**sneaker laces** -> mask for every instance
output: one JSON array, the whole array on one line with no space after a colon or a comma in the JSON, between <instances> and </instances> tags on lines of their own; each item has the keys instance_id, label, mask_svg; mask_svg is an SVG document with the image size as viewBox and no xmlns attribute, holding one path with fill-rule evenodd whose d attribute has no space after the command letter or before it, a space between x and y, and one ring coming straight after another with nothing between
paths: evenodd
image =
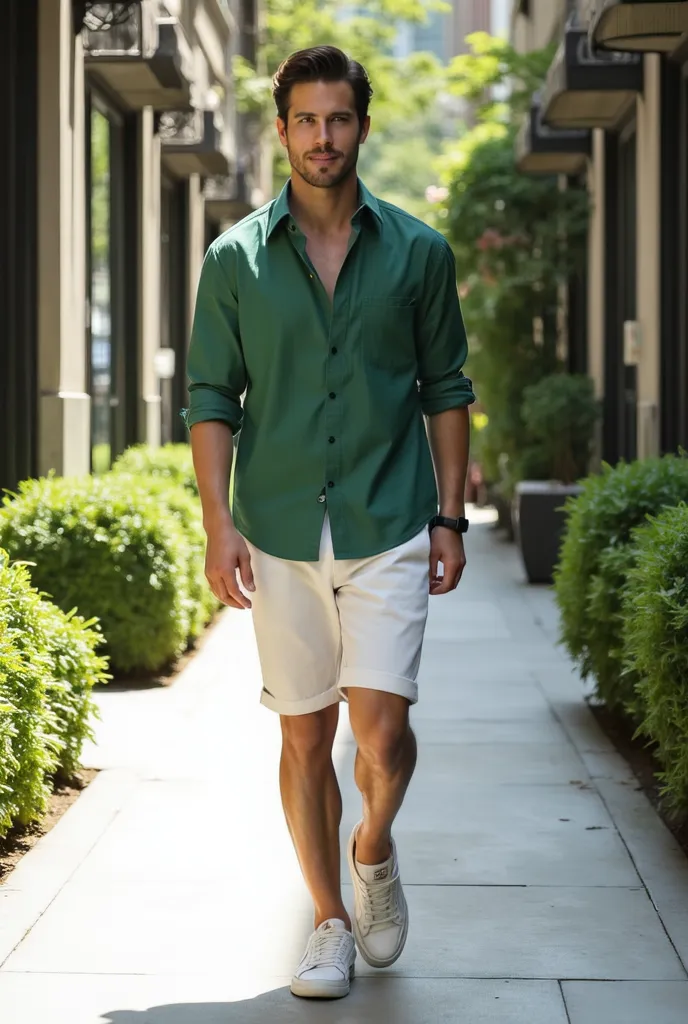
<instances>
[{"instance_id":1,"label":"sneaker laces","mask_svg":"<svg viewBox=\"0 0 688 1024\"><path fill-rule=\"evenodd\" d=\"M350 939L349 933L335 930L331 928L325 927L314 932L309 941L304 960L302 969L306 970L326 966L333 966L341 970L346 975L348 971L348 962Z\"/></svg>"},{"instance_id":2,"label":"sneaker laces","mask_svg":"<svg viewBox=\"0 0 688 1024\"><path fill-rule=\"evenodd\" d=\"M398 916L397 877L393 877L392 880L374 883L367 883L359 878L359 888L362 899L366 925L370 931L386 927L390 923L395 922Z\"/></svg>"}]
</instances>

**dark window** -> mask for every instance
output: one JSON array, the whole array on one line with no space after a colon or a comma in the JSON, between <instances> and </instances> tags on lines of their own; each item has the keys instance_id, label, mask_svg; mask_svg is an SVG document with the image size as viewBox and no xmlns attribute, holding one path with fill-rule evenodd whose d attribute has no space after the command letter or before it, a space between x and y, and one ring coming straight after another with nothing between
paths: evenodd
<instances>
[{"instance_id":1,"label":"dark window","mask_svg":"<svg viewBox=\"0 0 688 1024\"><path fill-rule=\"evenodd\" d=\"M37 474L37 429L38 407L37 364L37 142L38 127L37 106L37 30L38 16L36 0L11 0L3 5L0 35L0 88L4 101L4 140L0 152L0 341L0 488L14 488L19 481Z\"/></svg>"},{"instance_id":2,"label":"dark window","mask_svg":"<svg viewBox=\"0 0 688 1024\"><path fill-rule=\"evenodd\" d=\"M161 347L174 352L174 376L160 379L161 409L161 443L186 440L186 429L178 411L189 403L186 382L187 328L188 315L187 300L188 289L187 282L188 276L187 253L188 183L162 179L161 211Z\"/></svg>"},{"instance_id":3,"label":"dark window","mask_svg":"<svg viewBox=\"0 0 688 1024\"><path fill-rule=\"evenodd\" d=\"M118 453L138 438L136 408L138 345L137 298L138 253L136 152L137 148L137 123L135 115L122 115L94 91L90 91L87 104L87 216L88 298L87 339L91 409L91 463L94 473L107 471Z\"/></svg>"}]
</instances>

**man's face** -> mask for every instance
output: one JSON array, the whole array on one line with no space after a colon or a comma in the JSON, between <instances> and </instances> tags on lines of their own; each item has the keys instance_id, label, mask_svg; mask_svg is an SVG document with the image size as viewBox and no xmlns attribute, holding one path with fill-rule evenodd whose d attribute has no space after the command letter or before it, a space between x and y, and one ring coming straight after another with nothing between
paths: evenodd
<instances>
[{"instance_id":1,"label":"man's face","mask_svg":"<svg viewBox=\"0 0 688 1024\"><path fill-rule=\"evenodd\" d=\"M368 116L360 126L355 107L353 90L348 82L320 82L296 84L291 91L287 125L278 117L277 126L280 140L287 150L291 166L307 183L315 187L330 188L337 185L354 171L357 163L359 147L368 134L370 120Z\"/></svg>"}]
</instances>

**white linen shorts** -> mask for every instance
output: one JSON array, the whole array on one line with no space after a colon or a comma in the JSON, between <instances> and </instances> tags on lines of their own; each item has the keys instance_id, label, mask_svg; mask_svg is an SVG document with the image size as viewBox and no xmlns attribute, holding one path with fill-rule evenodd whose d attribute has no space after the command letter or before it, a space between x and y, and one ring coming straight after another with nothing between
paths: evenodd
<instances>
[{"instance_id":1,"label":"white linen shorts","mask_svg":"<svg viewBox=\"0 0 688 1024\"><path fill-rule=\"evenodd\" d=\"M329 519L325 516L318 562L292 561L271 556L249 544L256 590L252 593L253 619L263 679L262 704L283 716L310 714L347 698L348 687L361 687L398 694L413 704L417 702L417 678L428 611L430 537L427 527L407 543L369 558L340 560L334 558Z\"/></svg>"}]
</instances>

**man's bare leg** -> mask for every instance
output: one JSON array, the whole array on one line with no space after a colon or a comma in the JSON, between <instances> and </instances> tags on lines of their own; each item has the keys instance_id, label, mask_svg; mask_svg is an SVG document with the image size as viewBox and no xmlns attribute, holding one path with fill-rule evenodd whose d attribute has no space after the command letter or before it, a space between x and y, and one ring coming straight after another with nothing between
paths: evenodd
<instances>
[{"instance_id":1,"label":"man's bare leg","mask_svg":"<svg viewBox=\"0 0 688 1024\"><path fill-rule=\"evenodd\" d=\"M374 865L382 863L389 858L392 824L401 806L416 765L417 749L415 737L409 722L409 701L395 694L361 688L350 687L348 694L351 726L358 746L355 769L356 782L363 798L363 821L358 831L356 841L356 859L361 864Z\"/></svg>"},{"instance_id":2,"label":"man's bare leg","mask_svg":"<svg viewBox=\"0 0 688 1024\"><path fill-rule=\"evenodd\" d=\"M332 760L332 750L340 710L336 704L318 712L297 716L281 716L283 742L280 769L280 782L283 805L288 826L306 884L313 899L315 910L315 927L332 918L341 919L350 930L351 922L342 900L339 832L342 813L342 800Z\"/></svg>"}]
</instances>

